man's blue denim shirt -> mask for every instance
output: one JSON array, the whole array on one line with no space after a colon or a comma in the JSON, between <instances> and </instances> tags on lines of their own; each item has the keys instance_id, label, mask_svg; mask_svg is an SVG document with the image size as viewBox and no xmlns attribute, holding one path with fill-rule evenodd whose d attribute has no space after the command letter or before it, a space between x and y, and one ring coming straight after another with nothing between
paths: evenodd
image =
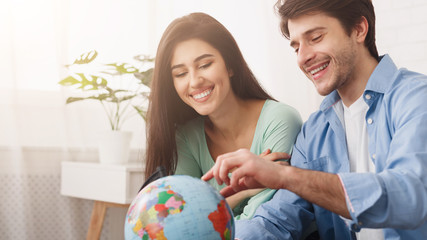
<instances>
[{"instance_id":1,"label":"man's blue denim shirt","mask_svg":"<svg viewBox=\"0 0 427 240\"><path fill-rule=\"evenodd\" d=\"M389 56L384 55L369 79L363 95L369 109L366 116L370 157L376 167L376 173L350 173L346 143L345 130L333 106L341 99L335 90L325 98L317 112L313 113L303 126L295 144L291 160L292 165L301 168L321 171L338 174L346 191L347 206L352 218L345 221L342 217L309 202L286 190L279 190L271 200L259 207L253 219L236 221L236 237L242 240L251 239L299 239L304 231L314 219L318 227L319 234L322 239L352 239L351 231L358 231L362 228L383 228L385 239L427 239L427 90L427 76L404 69L398 69Z\"/></svg>"}]
</instances>

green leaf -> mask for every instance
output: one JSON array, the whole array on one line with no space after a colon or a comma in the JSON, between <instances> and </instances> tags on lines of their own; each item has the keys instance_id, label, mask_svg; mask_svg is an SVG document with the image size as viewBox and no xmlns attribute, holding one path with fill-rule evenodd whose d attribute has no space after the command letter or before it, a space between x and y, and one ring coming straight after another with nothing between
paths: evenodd
<instances>
[{"instance_id":1,"label":"green leaf","mask_svg":"<svg viewBox=\"0 0 427 240\"><path fill-rule=\"evenodd\" d=\"M127 63L117 64L119 63L112 63L110 64L105 64L105 65L114 67L116 72L117 71L120 74L126 74L138 72L138 69L135 67Z\"/></svg>"},{"instance_id":2,"label":"green leaf","mask_svg":"<svg viewBox=\"0 0 427 240\"><path fill-rule=\"evenodd\" d=\"M134 73L134 76L140 80L140 83L148 87L150 87L150 85L152 78L153 72L153 68L151 68L147 70L146 71Z\"/></svg>"},{"instance_id":3,"label":"green leaf","mask_svg":"<svg viewBox=\"0 0 427 240\"><path fill-rule=\"evenodd\" d=\"M110 102L118 103L129 100L139 95L131 92L132 91L120 89L116 90L112 90L112 89L107 87L106 89L108 92L108 99L106 99ZM117 93L126 93L123 96L117 96ZM127 93L129 94L126 95L126 94Z\"/></svg>"},{"instance_id":4,"label":"green leaf","mask_svg":"<svg viewBox=\"0 0 427 240\"><path fill-rule=\"evenodd\" d=\"M75 84L79 84L80 82L79 80L71 76L69 76L65 78L58 83L61 85L66 86L70 86Z\"/></svg>"},{"instance_id":5,"label":"green leaf","mask_svg":"<svg viewBox=\"0 0 427 240\"><path fill-rule=\"evenodd\" d=\"M134 55L134 59L141 62L152 62L156 59L151 57L148 55L140 54L135 56Z\"/></svg>"},{"instance_id":6,"label":"green leaf","mask_svg":"<svg viewBox=\"0 0 427 240\"><path fill-rule=\"evenodd\" d=\"M77 73L75 74L81 78L79 79L74 77L70 75L59 82L59 84L65 86L80 85L76 87L78 88L76 89L89 90L99 90L100 88L104 89L107 85L107 81L105 78L98 76L93 75L89 75L90 79L87 78L85 74L81 73Z\"/></svg>"},{"instance_id":7,"label":"green leaf","mask_svg":"<svg viewBox=\"0 0 427 240\"><path fill-rule=\"evenodd\" d=\"M99 94L95 96L89 97L89 99L94 99L102 101L107 101L110 97L112 95L105 93L101 93L103 94Z\"/></svg>"},{"instance_id":8,"label":"green leaf","mask_svg":"<svg viewBox=\"0 0 427 240\"><path fill-rule=\"evenodd\" d=\"M66 104L67 104L79 101L91 99L94 100L104 101L110 96L107 94L99 94L95 95L86 97L70 97L66 100Z\"/></svg>"},{"instance_id":9,"label":"green leaf","mask_svg":"<svg viewBox=\"0 0 427 240\"><path fill-rule=\"evenodd\" d=\"M87 98L77 97L70 97L66 100L66 104L72 103L78 101L86 99Z\"/></svg>"},{"instance_id":10,"label":"green leaf","mask_svg":"<svg viewBox=\"0 0 427 240\"><path fill-rule=\"evenodd\" d=\"M126 101L131 99L135 97L137 95L136 94L125 96L124 96L118 99L121 101Z\"/></svg>"},{"instance_id":11,"label":"green leaf","mask_svg":"<svg viewBox=\"0 0 427 240\"><path fill-rule=\"evenodd\" d=\"M133 106L134 108L137 112L144 120L145 121L147 120L147 116L145 115L147 115L147 111L146 111L142 108L137 106Z\"/></svg>"},{"instance_id":12,"label":"green leaf","mask_svg":"<svg viewBox=\"0 0 427 240\"><path fill-rule=\"evenodd\" d=\"M74 64L87 64L91 62L96 58L98 54L96 50L92 50L92 51L85 53L84 53L78 58L72 63Z\"/></svg>"}]
</instances>

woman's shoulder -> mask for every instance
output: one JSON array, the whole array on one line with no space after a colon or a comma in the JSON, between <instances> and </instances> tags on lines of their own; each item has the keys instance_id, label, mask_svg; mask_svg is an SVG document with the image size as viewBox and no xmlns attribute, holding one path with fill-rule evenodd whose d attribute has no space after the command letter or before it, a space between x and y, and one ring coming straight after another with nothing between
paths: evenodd
<instances>
[{"instance_id":1,"label":"woman's shoulder","mask_svg":"<svg viewBox=\"0 0 427 240\"><path fill-rule=\"evenodd\" d=\"M302 119L298 111L294 108L284 103L279 102L271 100L267 100L262 111L258 121L257 127L258 131L265 132L275 132L279 129L294 129L295 131L300 129L302 124Z\"/></svg>"},{"instance_id":2,"label":"woman's shoulder","mask_svg":"<svg viewBox=\"0 0 427 240\"><path fill-rule=\"evenodd\" d=\"M301 121L301 117L298 111L293 107L287 104L273 100L266 100L262 111L262 115L269 119L273 118L286 119L298 121Z\"/></svg>"}]
</instances>

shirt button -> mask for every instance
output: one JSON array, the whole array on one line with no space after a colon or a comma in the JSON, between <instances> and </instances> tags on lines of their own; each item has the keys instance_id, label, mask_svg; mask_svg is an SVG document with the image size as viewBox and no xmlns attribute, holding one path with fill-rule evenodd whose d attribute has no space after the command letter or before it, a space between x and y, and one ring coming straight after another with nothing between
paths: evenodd
<instances>
[{"instance_id":1,"label":"shirt button","mask_svg":"<svg viewBox=\"0 0 427 240\"><path fill-rule=\"evenodd\" d=\"M370 94L366 94L365 97L368 101L369 100L371 99L371 95Z\"/></svg>"},{"instance_id":2,"label":"shirt button","mask_svg":"<svg viewBox=\"0 0 427 240\"><path fill-rule=\"evenodd\" d=\"M376 159L376 154L372 154L372 159L376 160L374 159Z\"/></svg>"},{"instance_id":3,"label":"shirt button","mask_svg":"<svg viewBox=\"0 0 427 240\"><path fill-rule=\"evenodd\" d=\"M372 118L369 118L367 121L368 124L372 124L373 122Z\"/></svg>"}]
</instances>

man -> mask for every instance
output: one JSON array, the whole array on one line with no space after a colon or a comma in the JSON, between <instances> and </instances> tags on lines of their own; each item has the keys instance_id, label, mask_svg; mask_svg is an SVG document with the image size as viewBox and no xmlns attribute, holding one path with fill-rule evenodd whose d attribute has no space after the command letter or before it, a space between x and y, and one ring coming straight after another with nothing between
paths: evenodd
<instances>
[{"instance_id":1,"label":"man","mask_svg":"<svg viewBox=\"0 0 427 240\"><path fill-rule=\"evenodd\" d=\"M427 239L427 76L397 68L388 55L379 57L375 45L375 14L370 0L283 0L276 3L281 19L282 32L295 50L299 67L313 83L320 94L326 96L318 111L312 114L301 130L294 147L290 166L271 162L273 157L263 159L244 149L217 157L215 166L202 178L206 180L215 177L220 185L224 182L229 185L220 192L226 196L243 189L264 187L280 189L271 200L260 207L252 220L236 222L236 237L240 239L299 239L312 221L316 222L321 239L364 239Z\"/></svg>"}]
</instances>

